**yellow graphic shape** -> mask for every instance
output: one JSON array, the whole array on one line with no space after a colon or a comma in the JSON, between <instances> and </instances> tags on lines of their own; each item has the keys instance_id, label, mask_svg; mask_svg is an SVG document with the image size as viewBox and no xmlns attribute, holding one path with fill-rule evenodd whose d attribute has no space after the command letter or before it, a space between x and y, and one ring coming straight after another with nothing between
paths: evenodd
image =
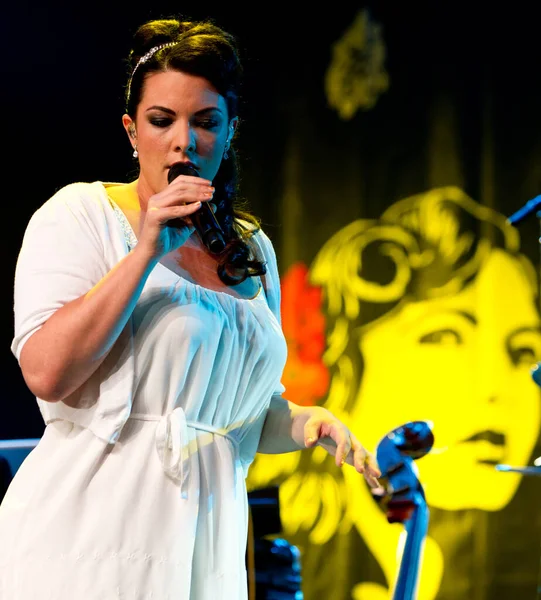
<instances>
[{"instance_id":1,"label":"yellow graphic shape","mask_svg":"<svg viewBox=\"0 0 541 600\"><path fill-rule=\"evenodd\" d=\"M522 475L496 471L496 464L528 465L531 460L541 423L539 387L532 381L530 369L541 357L541 338L536 275L531 262L519 253L519 235L505 217L474 201L456 187L435 189L395 203L376 221L356 220L332 236L319 252L310 268L310 283L323 289L328 341L322 358L330 373L329 388L323 404L347 424L365 446L374 453L380 439L392 429L411 420L431 420L436 441L432 451L416 462L429 507L450 511L498 511L507 506L516 493ZM311 452L310 460L296 461L289 455L256 458L253 475L258 484L279 483L285 535L293 544L300 531L310 532L310 545L306 552L316 552L317 545L356 529L383 572L387 586L360 573L350 595L356 600L388 600L391 596L402 554L402 524L389 524L361 476L347 464L341 471L326 460L321 447ZM420 573L419 600L435 600L445 568L452 576L453 564L447 561L438 542L450 547L463 543L463 531L454 532L452 523L446 522L426 537ZM334 556L324 559L340 562L344 557ZM329 595L337 583L329 580Z\"/></svg>"},{"instance_id":2,"label":"yellow graphic shape","mask_svg":"<svg viewBox=\"0 0 541 600\"><path fill-rule=\"evenodd\" d=\"M517 473L502 474L495 469L496 463L527 464L538 436L540 423L539 390L530 377L530 368L541 353L539 319L527 279L519 262L500 250L494 250L473 285L452 296L423 301L405 306L400 312L371 328L361 337L360 350L365 359L363 380L356 403L350 415L360 438L371 448L385 432L407 421L430 420L434 423L435 450L419 461L418 466L429 504L446 510L477 509L496 511L506 506L516 492L520 479Z\"/></svg>"},{"instance_id":3,"label":"yellow graphic shape","mask_svg":"<svg viewBox=\"0 0 541 600\"><path fill-rule=\"evenodd\" d=\"M381 26L372 19L368 10L364 9L358 12L353 22L340 39L334 43L332 50L333 57L325 75L325 89L329 106L335 109L342 120L350 120L358 110L369 110L375 105L380 95L389 88L389 78L384 65L386 50L381 31Z\"/></svg>"}]
</instances>

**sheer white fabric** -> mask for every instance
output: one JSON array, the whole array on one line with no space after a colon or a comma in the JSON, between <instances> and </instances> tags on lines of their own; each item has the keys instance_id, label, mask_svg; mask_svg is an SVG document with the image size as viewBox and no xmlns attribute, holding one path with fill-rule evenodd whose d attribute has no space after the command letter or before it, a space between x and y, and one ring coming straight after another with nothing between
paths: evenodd
<instances>
[{"instance_id":1,"label":"sheer white fabric","mask_svg":"<svg viewBox=\"0 0 541 600\"><path fill-rule=\"evenodd\" d=\"M0 507L0 598L21 600L119 600L241 600L247 598L245 560L248 515L245 476L254 457L270 398L285 391L279 380L286 360L286 343L280 326L278 269L271 242L262 231L255 236L268 268L265 288L252 300L243 300L190 283L159 264L150 275L131 318L111 353L83 388L64 402L53 404L37 400L47 425L42 439L20 467ZM137 242L126 222L120 220L102 182L72 184L59 191L34 214L26 231L17 266L15 289L15 333L11 349L18 359L24 343L58 307L90 290Z\"/></svg>"}]
</instances>

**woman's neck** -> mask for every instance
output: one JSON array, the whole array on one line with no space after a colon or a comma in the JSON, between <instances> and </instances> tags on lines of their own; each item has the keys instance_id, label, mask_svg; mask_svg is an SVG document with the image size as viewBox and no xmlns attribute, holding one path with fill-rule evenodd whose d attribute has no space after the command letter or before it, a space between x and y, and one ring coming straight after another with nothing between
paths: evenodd
<instances>
[{"instance_id":1,"label":"woman's neck","mask_svg":"<svg viewBox=\"0 0 541 600\"><path fill-rule=\"evenodd\" d=\"M134 186L134 190L138 198L139 205L141 211L146 212L149 200L151 196L155 193L150 187L144 178L139 177L138 179L133 182Z\"/></svg>"}]
</instances>

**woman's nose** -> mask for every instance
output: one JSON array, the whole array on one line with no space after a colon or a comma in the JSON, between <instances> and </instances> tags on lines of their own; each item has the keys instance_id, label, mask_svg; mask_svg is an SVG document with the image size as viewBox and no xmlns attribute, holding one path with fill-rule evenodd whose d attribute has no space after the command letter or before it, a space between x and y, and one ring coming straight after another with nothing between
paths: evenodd
<instances>
[{"instance_id":1,"label":"woman's nose","mask_svg":"<svg viewBox=\"0 0 541 600\"><path fill-rule=\"evenodd\" d=\"M175 150L180 151L186 154L195 151L196 146L196 142L195 133L192 127L185 125L180 128L176 134L175 138L176 146Z\"/></svg>"},{"instance_id":2,"label":"woman's nose","mask_svg":"<svg viewBox=\"0 0 541 600\"><path fill-rule=\"evenodd\" d=\"M498 348L496 344L494 347L486 346L480 350L481 354L478 359L477 366L478 370L475 376L477 380L478 388L482 400L491 404L498 402L507 396L510 386L514 384L513 373L513 365L510 357L505 348Z\"/></svg>"}]
</instances>

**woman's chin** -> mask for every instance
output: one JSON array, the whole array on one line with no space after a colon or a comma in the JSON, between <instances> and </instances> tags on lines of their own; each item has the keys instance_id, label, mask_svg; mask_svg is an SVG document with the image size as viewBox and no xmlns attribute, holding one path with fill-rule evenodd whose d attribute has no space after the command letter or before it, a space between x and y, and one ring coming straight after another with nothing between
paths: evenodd
<instances>
[{"instance_id":1,"label":"woman's chin","mask_svg":"<svg viewBox=\"0 0 541 600\"><path fill-rule=\"evenodd\" d=\"M453 511L475 509L492 512L501 510L507 506L517 491L521 475L514 473L497 472L495 465L480 464L469 472L457 472L454 477L449 473L443 479L431 484L427 482L424 487L428 505L437 509Z\"/></svg>"}]
</instances>

